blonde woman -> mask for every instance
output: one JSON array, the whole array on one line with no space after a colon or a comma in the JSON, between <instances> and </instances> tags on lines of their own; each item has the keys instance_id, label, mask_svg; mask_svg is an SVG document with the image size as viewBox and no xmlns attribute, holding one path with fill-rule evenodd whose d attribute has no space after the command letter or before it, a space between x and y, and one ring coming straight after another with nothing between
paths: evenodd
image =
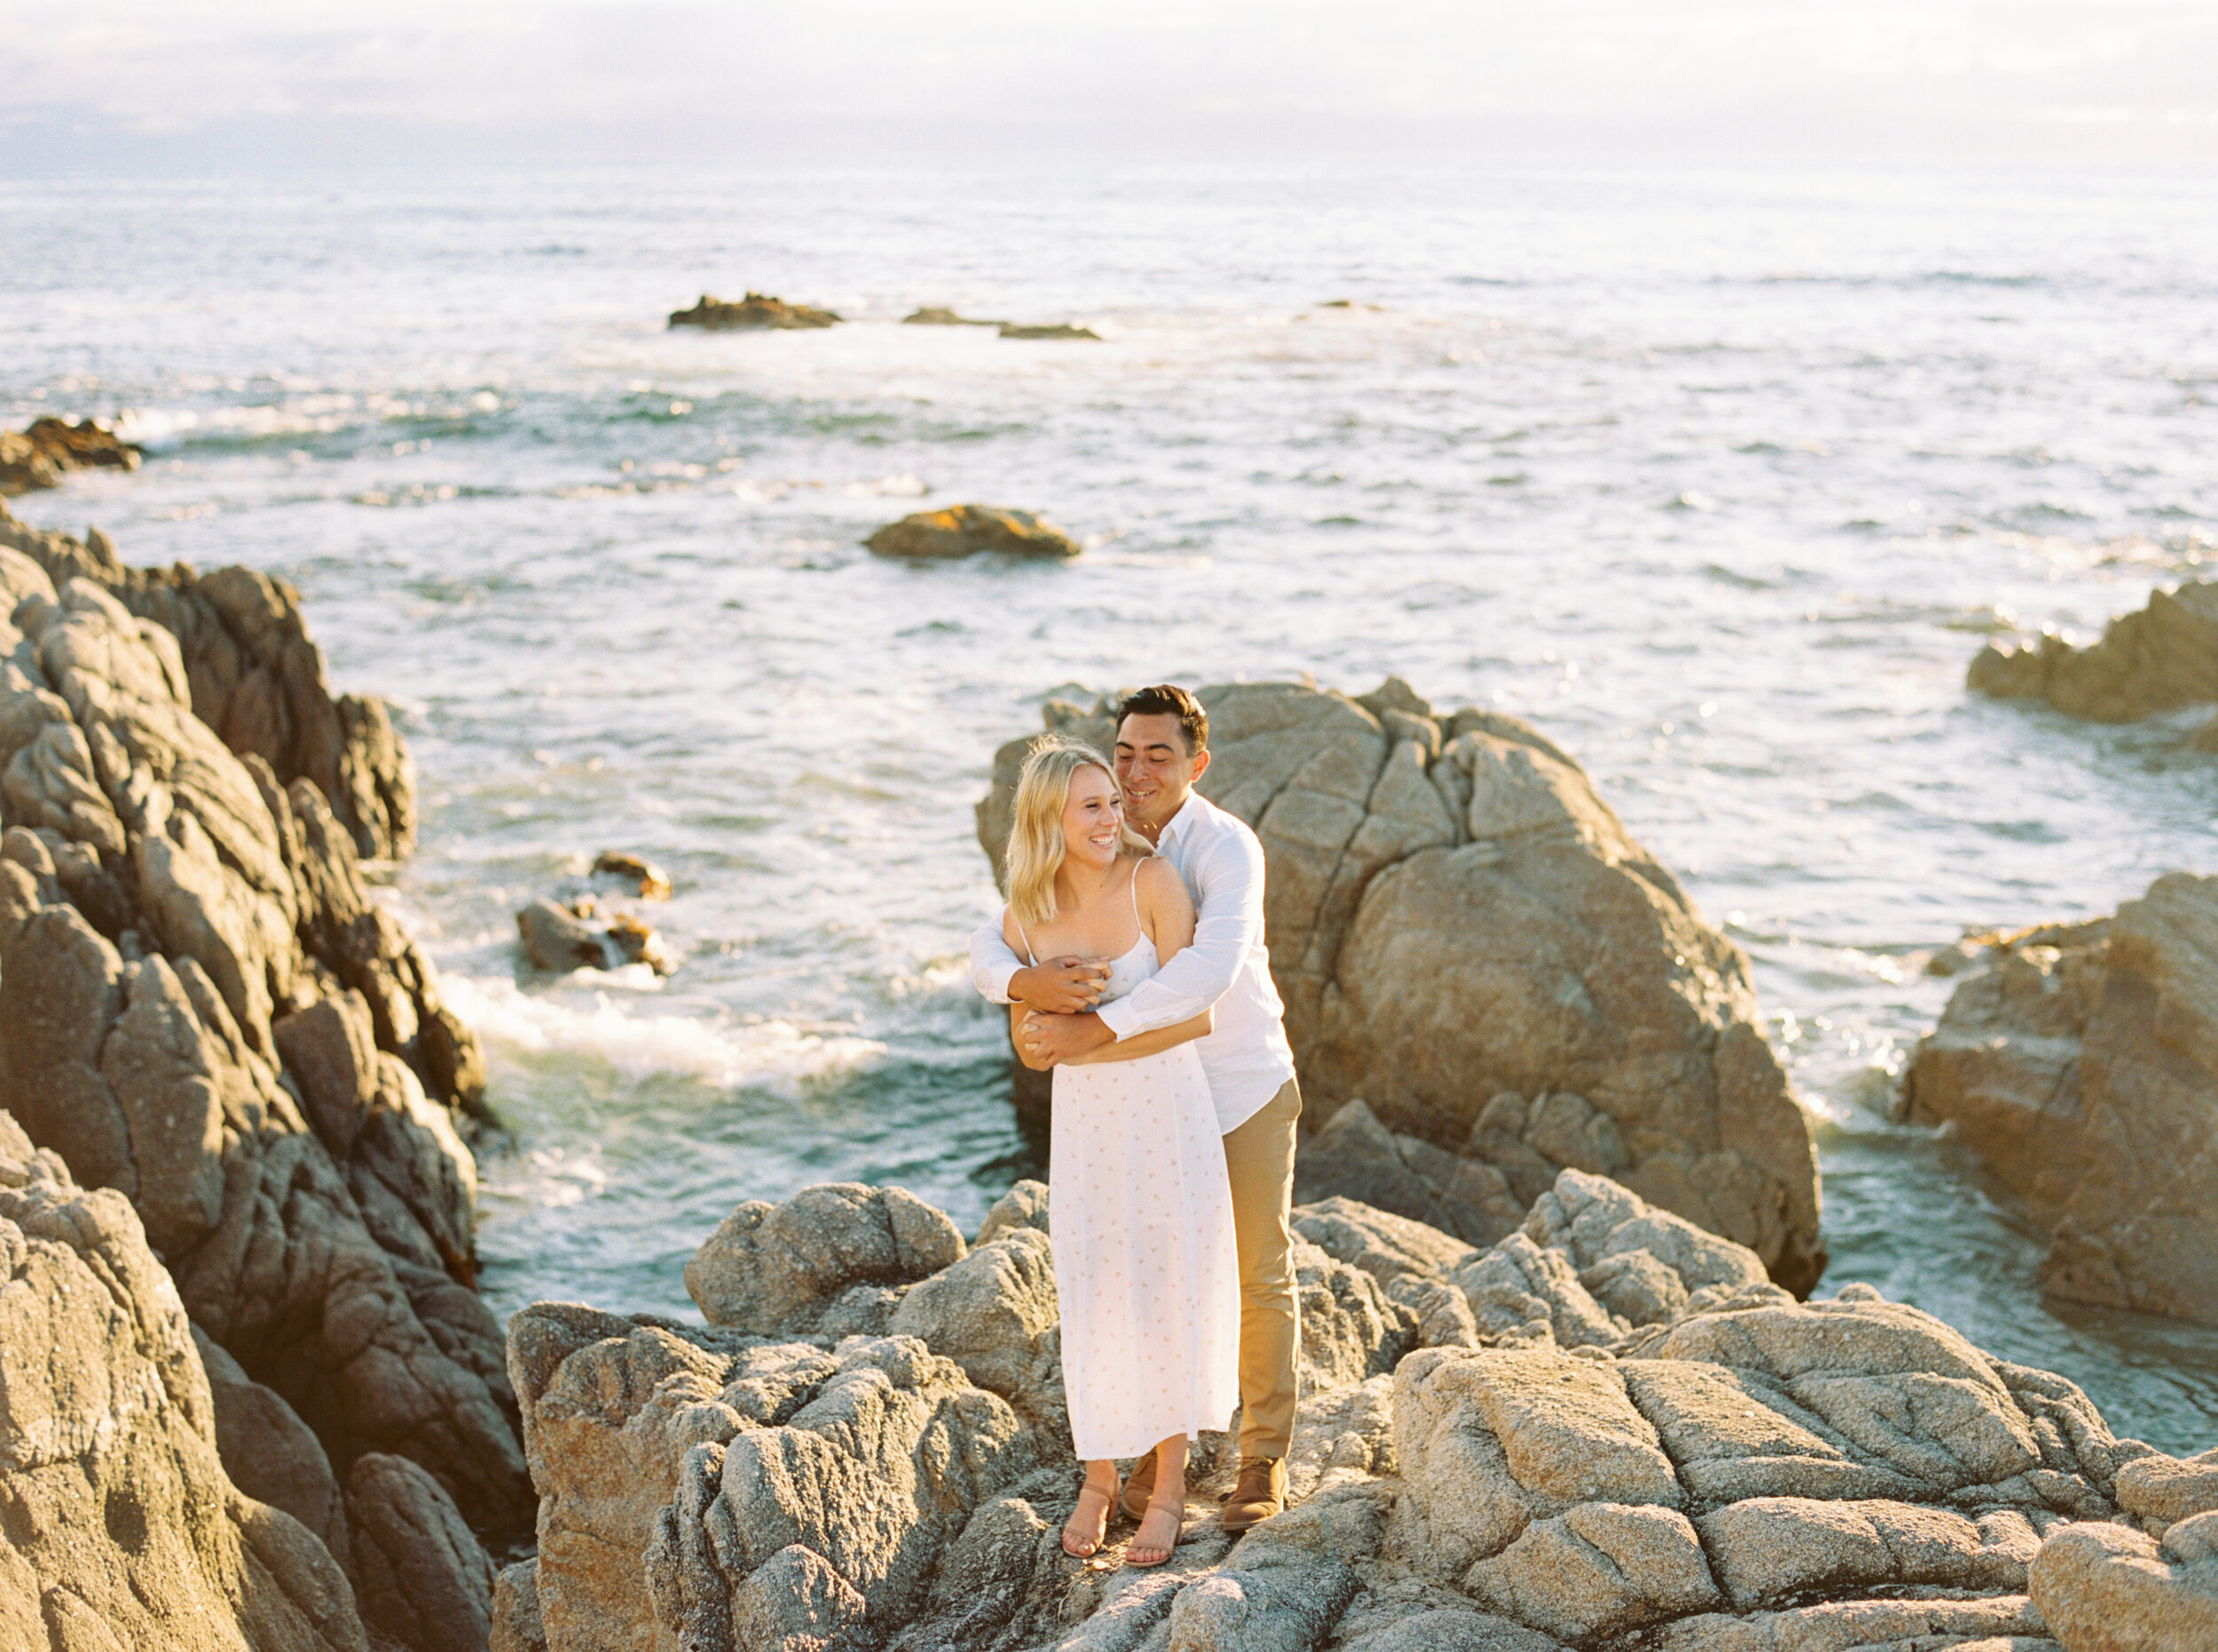
<instances>
[{"instance_id":1,"label":"blonde woman","mask_svg":"<svg viewBox=\"0 0 2218 1652\"><path fill-rule=\"evenodd\" d=\"M1153 1492L1125 1558L1129 1566L1157 1566L1168 1559L1182 1530L1188 1438L1201 1428L1224 1428L1238 1401L1239 1280L1231 1196L1216 1112L1193 1041L1210 1032L1212 1013L1131 1038L1054 1066L1050 1180L1054 1265L1062 1315L1062 1357L1074 1445L1088 1473L1062 1543L1070 1554L1089 1557L1100 1548L1120 1490L1115 1459L1154 1458ZM1119 787L1106 759L1085 746L1051 736L1033 749L1019 780L1008 854L1010 901L1002 924L1011 950L1030 958L1076 955L1107 964L1103 1002L1123 996L1192 941L1196 913L1183 878L1126 824ZM1018 1049L1025 1047L1019 1004L1011 1009Z\"/></svg>"}]
</instances>

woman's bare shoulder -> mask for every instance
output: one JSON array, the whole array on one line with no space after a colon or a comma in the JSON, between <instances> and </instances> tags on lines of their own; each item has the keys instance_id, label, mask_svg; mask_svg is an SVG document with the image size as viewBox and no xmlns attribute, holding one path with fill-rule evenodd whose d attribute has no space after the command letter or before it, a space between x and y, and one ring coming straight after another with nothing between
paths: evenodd
<instances>
[{"instance_id":1,"label":"woman's bare shoulder","mask_svg":"<svg viewBox=\"0 0 2218 1652\"><path fill-rule=\"evenodd\" d=\"M1159 854L1140 859L1135 870L1136 886L1143 901L1168 901L1174 905L1191 905L1191 900L1183 879L1168 861Z\"/></svg>"}]
</instances>

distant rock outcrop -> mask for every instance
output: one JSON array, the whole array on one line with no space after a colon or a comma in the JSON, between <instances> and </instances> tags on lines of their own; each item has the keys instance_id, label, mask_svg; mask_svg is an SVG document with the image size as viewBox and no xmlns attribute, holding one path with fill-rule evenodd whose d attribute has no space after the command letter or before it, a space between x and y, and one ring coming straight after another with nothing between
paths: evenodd
<instances>
[{"instance_id":1,"label":"distant rock outcrop","mask_svg":"<svg viewBox=\"0 0 2218 1652\"><path fill-rule=\"evenodd\" d=\"M0 545L0 1105L84 1185L128 1198L192 1319L239 1367L311 1431L340 1482L366 1452L398 1454L429 1470L470 1521L496 1534L527 1522L531 1501L498 1326L474 1291L476 1169L465 1137L482 1115L484 1072L474 1038L442 1001L436 971L363 883L355 844L310 775L286 784L251 742L237 751L200 712L192 653L165 624L127 605L127 595L190 616L208 582L117 570L105 547L31 535L32 554ZM43 562L67 569L77 557L106 572L69 572L57 589ZM298 1483L313 1505L318 1473L305 1462Z\"/></svg>"},{"instance_id":2,"label":"distant rock outcrop","mask_svg":"<svg viewBox=\"0 0 2218 1652\"><path fill-rule=\"evenodd\" d=\"M704 293L694 307L669 313L669 328L689 326L710 330L801 330L830 327L843 320L836 312L797 304L750 290L743 300L730 303Z\"/></svg>"},{"instance_id":3,"label":"distant rock outcrop","mask_svg":"<svg viewBox=\"0 0 2218 1652\"><path fill-rule=\"evenodd\" d=\"M2018 935L1994 948L1986 966L1961 981L1934 1031L1920 1042L1905 1077L1902 1105L1913 1122L1955 1124L1963 1140L2052 1232L2051 1248L2041 1275L2044 1288L2069 1299L2218 1324L2218 878L2167 874L2105 921Z\"/></svg>"},{"instance_id":4,"label":"distant rock outcrop","mask_svg":"<svg viewBox=\"0 0 2218 1652\"><path fill-rule=\"evenodd\" d=\"M0 1111L0 1646L71 1652L155 1647L196 1652L370 1652L348 1580L326 1546L292 1515L242 1492L226 1475L217 1450L217 1413L185 1314L130 1203L115 1190L81 1190L57 1153L35 1151L8 1113Z\"/></svg>"},{"instance_id":5,"label":"distant rock outcrop","mask_svg":"<svg viewBox=\"0 0 2218 1652\"><path fill-rule=\"evenodd\" d=\"M1967 687L1996 698L2039 698L2068 714L2115 724L2193 704L2218 702L2218 583L2187 583L2174 592L2152 591L2145 609L2113 618L2100 641L2077 649L2052 633L2030 644L2006 649L1989 643L1973 660L1967 673Z\"/></svg>"},{"instance_id":6,"label":"distant rock outcrop","mask_svg":"<svg viewBox=\"0 0 2218 1652\"><path fill-rule=\"evenodd\" d=\"M710 1327L542 1302L515 1317L509 1351L541 1505L538 1557L502 1576L499 1645L579 1652L678 1645L697 1652L1554 1652L1643 1647L1678 1652L2069 1652L2204 1644L2218 1474L2118 1437L2071 1382L1989 1357L1938 1320L1853 1286L1838 1301L1797 1304L1750 1252L1649 1206L1607 1179L1565 1169L1521 1230L1488 1249L1342 1198L1298 1209L1305 1379L1287 1468L1294 1507L1236 1540L1223 1531L1207 1499L1231 1474L1223 1436L1205 1436L1192 1474L1188 1539L1160 1571L1116 1569L1130 1522L1114 1522L1103 1560L1069 1558L1056 1541L1079 1479L1067 1444L1032 1387L1059 1331L1036 1270L1051 1245L1036 1184L967 1248L948 1218L897 1190L832 1185L735 1212L688 1271Z\"/></svg>"},{"instance_id":7,"label":"distant rock outcrop","mask_svg":"<svg viewBox=\"0 0 2218 1652\"><path fill-rule=\"evenodd\" d=\"M107 468L134 470L142 463L142 449L119 439L113 432L88 417L74 425L49 415L36 420L21 433L0 431L0 497L58 486L62 474L77 469Z\"/></svg>"},{"instance_id":8,"label":"distant rock outcrop","mask_svg":"<svg viewBox=\"0 0 2218 1652\"><path fill-rule=\"evenodd\" d=\"M1003 339L1053 341L1057 340L1100 342L1102 336L1089 327L1072 324L1027 325L1003 322L1000 326L997 336Z\"/></svg>"},{"instance_id":9,"label":"distant rock outcrop","mask_svg":"<svg viewBox=\"0 0 2218 1652\"><path fill-rule=\"evenodd\" d=\"M904 325L1005 327L1011 324L1002 320L963 318L951 309L932 306L922 307L902 319Z\"/></svg>"},{"instance_id":10,"label":"distant rock outcrop","mask_svg":"<svg viewBox=\"0 0 2218 1652\"><path fill-rule=\"evenodd\" d=\"M1199 791L1257 830L1266 853L1268 942L1310 1119L1333 1125L1341 1105L1360 1097L1380 1129L1362 1131L1366 1194L1341 1178L1356 1171L1312 1152L1300 1169L1306 1189L1380 1198L1475 1238L1495 1231L1568 1166L1611 1176L1654 1203L1757 1251L1782 1286L1806 1294L1823 1270L1816 1160L1805 1118L1766 1039L1745 956L1700 917L1669 871L1632 839L1573 759L1520 720L1478 709L1440 714L1396 678L1357 697L1294 684L1223 684L1198 691L1210 715L1212 761ZM999 872L1026 737L996 752L992 789L978 807L978 839ZM1088 707L1053 702L1043 721L1106 749L1114 736L1110 700Z\"/></svg>"},{"instance_id":11,"label":"distant rock outcrop","mask_svg":"<svg viewBox=\"0 0 2218 1652\"><path fill-rule=\"evenodd\" d=\"M916 513L876 531L863 542L873 554L899 560L924 561L960 559L985 551L1030 560L1066 560L1080 555L1081 547L1072 537L1031 513L965 503L933 511Z\"/></svg>"}]
</instances>

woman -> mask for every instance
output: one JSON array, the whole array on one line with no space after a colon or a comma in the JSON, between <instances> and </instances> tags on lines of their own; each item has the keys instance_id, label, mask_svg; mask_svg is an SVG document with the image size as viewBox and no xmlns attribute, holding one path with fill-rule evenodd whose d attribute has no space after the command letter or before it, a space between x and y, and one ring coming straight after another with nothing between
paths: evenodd
<instances>
[{"instance_id":1,"label":"woman","mask_svg":"<svg viewBox=\"0 0 2218 1652\"><path fill-rule=\"evenodd\" d=\"M1127 1039L1054 1069L1050 1180L1054 1265L1062 1315L1062 1356L1073 1441L1087 1476L1062 1541L1066 1553L1083 1558L1100 1549L1120 1488L1113 1459L1156 1455L1155 1490L1125 1563L1161 1565L1181 1533L1188 1437L1203 1428L1223 1428L1238 1402L1238 1277L1230 1192L1215 1109L1193 1042L1211 1030L1207 1011L1188 1023ZM1010 901L1003 924L1011 949L1030 958L1078 955L1109 963L1104 1001L1124 995L1192 941L1196 914L1182 878L1125 824L1121 794L1106 759L1089 748L1052 736L1034 747L1019 783L1008 854ZM1011 1008L1016 1047L1024 1052L1021 1004Z\"/></svg>"}]
</instances>

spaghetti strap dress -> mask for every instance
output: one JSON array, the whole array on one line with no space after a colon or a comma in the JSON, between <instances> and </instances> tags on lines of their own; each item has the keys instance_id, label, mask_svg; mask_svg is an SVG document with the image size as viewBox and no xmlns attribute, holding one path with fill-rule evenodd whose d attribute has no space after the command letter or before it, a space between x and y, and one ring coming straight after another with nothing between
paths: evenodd
<instances>
[{"instance_id":1,"label":"spaghetti strap dress","mask_svg":"<svg viewBox=\"0 0 2218 1652\"><path fill-rule=\"evenodd\" d=\"M1226 1428L1238 1401L1239 1280L1230 1187L1217 1117L1194 1042L1128 1061L1057 1066L1053 1072L1050 1182L1053 1263L1062 1316L1061 1353L1074 1453L1085 1460L1139 1458L1172 1436ZM1144 924L1134 945L1113 962L1102 1002L1124 996L1160 966Z\"/></svg>"}]
</instances>

